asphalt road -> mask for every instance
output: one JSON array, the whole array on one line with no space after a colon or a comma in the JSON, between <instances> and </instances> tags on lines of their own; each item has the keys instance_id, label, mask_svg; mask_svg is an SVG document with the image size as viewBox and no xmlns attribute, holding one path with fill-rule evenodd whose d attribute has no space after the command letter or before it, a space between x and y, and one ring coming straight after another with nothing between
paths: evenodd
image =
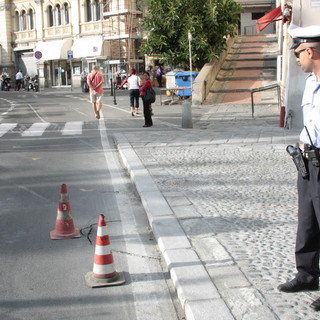
<instances>
[{"instance_id":1,"label":"asphalt road","mask_svg":"<svg viewBox=\"0 0 320 320\"><path fill-rule=\"evenodd\" d=\"M79 95L55 93L11 92L0 92L0 168L1 172L0 201L0 318L5 320L70 319L137 319L160 320L183 319L181 311L159 253L139 198L119 160L113 141L113 132L133 129L144 120L130 118L130 109L111 106L103 111L102 120L98 121L93 116L90 105L85 96ZM84 278L86 273L92 271L95 246L96 225L100 214L104 214L108 225L116 270L125 274L126 285L94 289L87 286ZM82 235L80 239L50 240L50 231L54 229L61 184L67 184L75 227L81 230ZM127 99L123 93L117 99Z\"/></svg>"}]
</instances>

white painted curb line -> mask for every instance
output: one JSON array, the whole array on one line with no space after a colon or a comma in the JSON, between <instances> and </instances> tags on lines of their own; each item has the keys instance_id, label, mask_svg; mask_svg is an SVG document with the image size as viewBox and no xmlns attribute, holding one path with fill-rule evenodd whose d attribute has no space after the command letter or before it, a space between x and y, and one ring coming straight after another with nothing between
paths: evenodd
<instances>
[{"instance_id":1,"label":"white painted curb line","mask_svg":"<svg viewBox=\"0 0 320 320\"><path fill-rule=\"evenodd\" d=\"M193 249L185 233L167 202L158 188L147 170L123 134L116 134L115 138L121 158L140 196L154 234L161 252L165 260L179 298L186 315L186 320L235 320L218 291L196 253Z\"/></svg>"}]
</instances>

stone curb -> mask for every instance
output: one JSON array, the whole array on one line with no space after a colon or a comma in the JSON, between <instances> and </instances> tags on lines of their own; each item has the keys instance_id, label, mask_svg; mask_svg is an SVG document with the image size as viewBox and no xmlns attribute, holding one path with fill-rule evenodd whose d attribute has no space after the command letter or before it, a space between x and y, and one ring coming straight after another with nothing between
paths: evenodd
<instances>
[{"instance_id":1,"label":"stone curb","mask_svg":"<svg viewBox=\"0 0 320 320\"><path fill-rule=\"evenodd\" d=\"M196 253L193 249L185 233L167 202L158 188L147 170L123 134L116 134L115 138L118 148L120 156L141 198L142 203L145 209L152 229L173 281L177 294L185 313L187 320L205 320L211 318L214 313L216 319L230 320L234 318L218 291L202 263Z\"/></svg>"}]
</instances>

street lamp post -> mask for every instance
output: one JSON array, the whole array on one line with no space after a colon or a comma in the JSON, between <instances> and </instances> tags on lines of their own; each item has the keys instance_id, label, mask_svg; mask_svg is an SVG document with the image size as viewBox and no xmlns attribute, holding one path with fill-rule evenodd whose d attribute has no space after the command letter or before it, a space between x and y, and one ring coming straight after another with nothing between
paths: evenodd
<instances>
[{"instance_id":1,"label":"street lamp post","mask_svg":"<svg viewBox=\"0 0 320 320\"><path fill-rule=\"evenodd\" d=\"M190 72L190 80L191 94L192 96L192 85L193 81L192 76L192 49L191 47L192 35L190 31L188 31L188 35L189 47L189 56Z\"/></svg>"}]
</instances>

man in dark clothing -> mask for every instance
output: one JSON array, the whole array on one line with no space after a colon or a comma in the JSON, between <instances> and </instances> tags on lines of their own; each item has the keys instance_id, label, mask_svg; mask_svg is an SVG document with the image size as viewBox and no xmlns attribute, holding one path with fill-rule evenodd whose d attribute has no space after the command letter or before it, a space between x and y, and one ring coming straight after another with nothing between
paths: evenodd
<instances>
[{"instance_id":1,"label":"man in dark clothing","mask_svg":"<svg viewBox=\"0 0 320 320\"><path fill-rule=\"evenodd\" d=\"M312 26L303 28L290 26L289 33L293 39L292 49L303 71L311 74L307 77L302 103L304 127L300 135L300 146L308 174L304 178L299 173L297 186L298 190L298 224L295 253L297 273L294 279L278 286L278 289L283 292L297 292L307 290L318 290L320 273L319 266L320 234L320 136L320 26ZM320 312L320 298L311 304L312 309Z\"/></svg>"}]
</instances>

